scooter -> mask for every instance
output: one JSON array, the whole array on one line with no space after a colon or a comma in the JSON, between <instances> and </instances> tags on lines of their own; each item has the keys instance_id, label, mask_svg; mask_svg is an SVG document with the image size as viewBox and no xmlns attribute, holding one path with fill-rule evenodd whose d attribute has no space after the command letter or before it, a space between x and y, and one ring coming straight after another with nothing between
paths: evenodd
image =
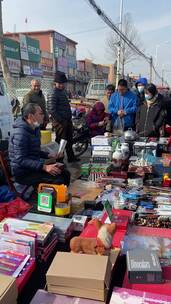
<instances>
[{"instance_id":1,"label":"scooter","mask_svg":"<svg viewBox=\"0 0 171 304\"><path fill-rule=\"evenodd\" d=\"M85 117L80 116L82 117L73 118L73 148L74 154L77 158L78 157L85 153L88 148L88 147L90 140L90 136L89 129L86 123L85 118Z\"/></svg>"}]
</instances>

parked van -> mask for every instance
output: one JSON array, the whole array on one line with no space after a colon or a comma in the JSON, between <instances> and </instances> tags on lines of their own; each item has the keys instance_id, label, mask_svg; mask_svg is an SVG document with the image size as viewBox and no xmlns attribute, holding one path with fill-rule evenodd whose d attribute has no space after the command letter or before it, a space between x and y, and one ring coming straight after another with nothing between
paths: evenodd
<instances>
[{"instance_id":1,"label":"parked van","mask_svg":"<svg viewBox=\"0 0 171 304\"><path fill-rule=\"evenodd\" d=\"M94 79L90 80L87 86L86 94L86 98L90 101L98 101L102 100L102 99L105 94L105 89L108 84L108 81L103 79Z\"/></svg>"},{"instance_id":2,"label":"parked van","mask_svg":"<svg viewBox=\"0 0 171 304\"><path fill-rule=\"evenodd\" d=\"M13 123L13 117L12 112L11 99L8 95L7 93L7 89L5 83L3 79L0 79L0 135L1 139L5 139L9 137L9 133L11 132Z\"/></svg>"}]
</instances>

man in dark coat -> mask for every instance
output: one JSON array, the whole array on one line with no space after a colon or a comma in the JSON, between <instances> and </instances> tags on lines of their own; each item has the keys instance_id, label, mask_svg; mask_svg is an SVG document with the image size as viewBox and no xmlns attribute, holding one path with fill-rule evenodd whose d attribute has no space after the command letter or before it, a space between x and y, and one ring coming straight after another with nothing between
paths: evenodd
<instances>
[{"instance_id":1,"label":"man in dark coat","mask_svg":"<svg viewBox=\"0 0 171 304\"><path fill-rule=\"evenodd\" d=\"M54 129L55 129L56 135L56 141L59 143L61 139L63 139L67 140L66 150L68 161L69 162L74 162L79 160L74 155L74 153L72 147L73 134L72 133L72 115L70 106L65 89L65 83L67 82L67 78L63 72L57 72L55 76L54 83L55 81L55 87L53 90L52 94L48 94L48 111L51 117Z\"/></svg>"},{"instance_id":2,"label":"man in dark coat","mask_svg":"<svg viewBox=\"0 0 171 304\"><path fill-rule=\"evenodd\" d=\"M16 120L14 126L13 131L10 137L9 148L9 154L11 169L16 182L25 185L36 185L40 183L45 183L64 184L68 186L70 181L70 173L66 170L62 170L58 163L52 164L46 164L46 159L53 157L56 159L58 156L49 154L41 151L40 146L40 130L39 126L43 121L44 115L42 110L40 106L32 103L28 103L23 107L22 116Z\"/></svg>"},{"instance_id":3,"label":"man in dark coat","mask_svg":"<svg viewBox=\"0 0 171 304\"><path fill-rule=\"evenodd\" d=\"M42 110L44 115L44 119L43 123L41 127L42 130L45 129L46 125L48 121L48 115L46 109L46 103L44 95L41 89L41 85L39 81L35 79L34 78L31 82L31 90L24 96L23 101L23 105L27 104L28 103L34 103L39 105L40 106Z\"/></svg>"}]
</instances>

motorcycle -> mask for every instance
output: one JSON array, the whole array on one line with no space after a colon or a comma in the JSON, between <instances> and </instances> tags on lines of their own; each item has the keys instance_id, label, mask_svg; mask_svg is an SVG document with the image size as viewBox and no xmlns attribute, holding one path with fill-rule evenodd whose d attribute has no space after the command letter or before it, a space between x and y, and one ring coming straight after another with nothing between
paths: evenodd
<instances>
[{"instance_id":1,"label":"motorcycle","mask_svg":"<svg viewBox=\"0 0 171 304\"><path fill-rule=\"evenodd\" d=\"M90 140L90 136L89 129L86 123L85 116L83 113L77 117L73 117L72 121L73 123L73 148L74 154L77 158L78 157L85 153L88 148L88 147Z\"/></svg>"}]
</instances>

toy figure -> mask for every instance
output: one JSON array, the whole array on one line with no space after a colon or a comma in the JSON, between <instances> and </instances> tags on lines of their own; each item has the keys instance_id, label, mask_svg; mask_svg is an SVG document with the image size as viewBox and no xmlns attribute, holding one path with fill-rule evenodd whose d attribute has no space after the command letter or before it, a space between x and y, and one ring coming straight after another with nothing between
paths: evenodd
<instances>
[{"instance_id":1,"label":"toy figure","mask_svg":"<svg viewBox=\"0 0 171 304\"><path fill-rule=\"evenodd\" d=\"M70 248L72 252L77 253L94 254L105 255L107 252L111 247L114 234L116 230L116 225L115 223L109 224L102 224L98 219L94 219L89 222L89 224L95 224L96 227L98 231L97 237L95 238L84 238L79 236L77 237L72 238L70 242Z\"/></svg>"}]
</instances>

